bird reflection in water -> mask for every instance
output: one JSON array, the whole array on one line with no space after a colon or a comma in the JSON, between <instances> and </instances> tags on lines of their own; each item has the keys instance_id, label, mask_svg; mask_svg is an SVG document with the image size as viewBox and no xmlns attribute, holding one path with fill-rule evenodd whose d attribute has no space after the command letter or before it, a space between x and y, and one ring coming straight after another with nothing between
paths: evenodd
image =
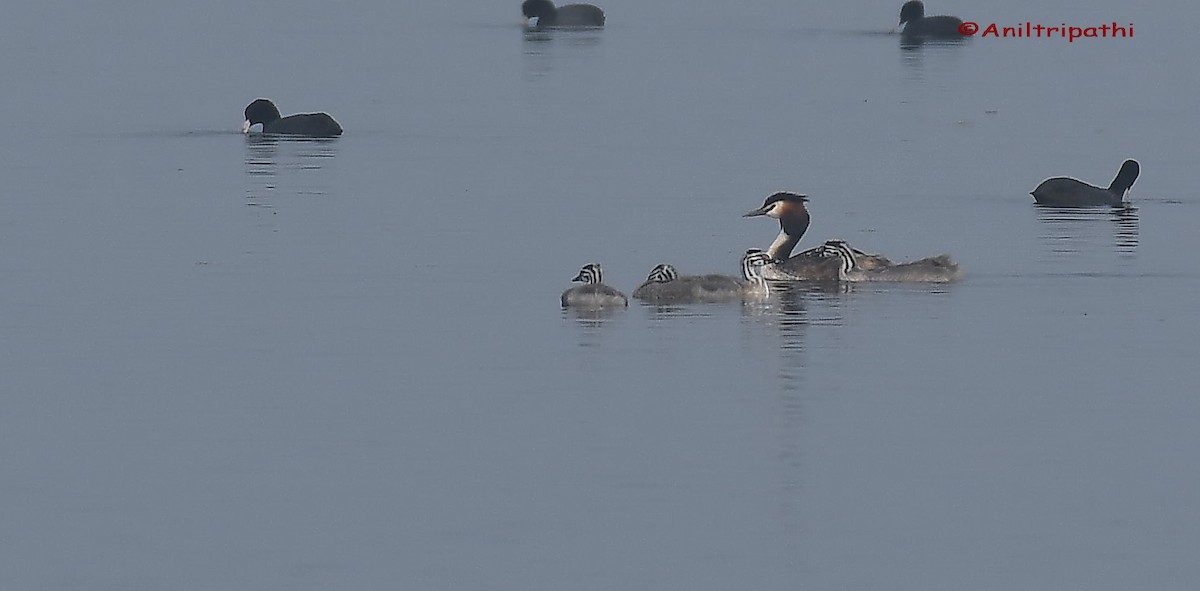
<instances>
[{"instance_id":1,"label":"bird reflection in water","mask_svg":"<svg viewBox=\"0 0 1200 591\"><path fill-rule=\"evenodd\" d=\"M572 320L578 326L585 329L584 335L595 336L597 331L610 324L614 317L627 311L623 308L569 308L562 308L562 317L566 320ZM589 340L581 339L580 346L589 346Z\"/></svg>"},{"instance_id":2,"label":"bird reflection in water","mask_svg":"<svg viewBox=\"0 0 1200 591\"><path fill-rule=\"evenodd\" d=\"M1042 240L1051 245L1051 252L1059 254L1077 254L1095 249L1101 240L1108 242L1117 254L1126 257L1135 255L1139 240L1139 217L1136 207L1130 206L1107 208L1084 208L1035 205L1038 218L1043 225ZM1107 229L1098 235L1094 233L1098 229Z\"/></svg>"},{"instance_id":3,"label":"bird reflection in water","mask_svg":"<svg viewBox=\"0 0 1200 591\"><path fill-rule=\"evenodd\" d=\"M579 58L590 58L602 39L601 29L547 29L527 28L524 33L523 67L527 78L539 78L549 75L559 68L571 69Z\"/></svg>"},{"instance_id":4,"label":"bird reflection in water","mask_svg":"<svg viewBox=\"0 0 1200 591\"><path fill-rule=\"evenodd\" d=\"M779 350L780 362L778 371L782 387L787 390L801 390L807 364L807 338L809 329L814 326L841 326L844 321L843 312L844 296L854 287L836 282L771 282L771 299L744 304L743 313L747 321L755 327L772 332L778 340L778 345L770 348Z\"/></svg>"},{"instance_id":5,"label":"bird reflection in water","mask_svg":"<svg viewBox=\"0 0 1200 591\"><path fill-rule=\"evenodd\" d=\"M338 138L309 138L252 134L245 137L245 172L249 182L246 189L246 196L250 205L268 206L263 200L282 195L328 195L327 182L323 175L338 152Z\"/></svg>"}]
</instances>

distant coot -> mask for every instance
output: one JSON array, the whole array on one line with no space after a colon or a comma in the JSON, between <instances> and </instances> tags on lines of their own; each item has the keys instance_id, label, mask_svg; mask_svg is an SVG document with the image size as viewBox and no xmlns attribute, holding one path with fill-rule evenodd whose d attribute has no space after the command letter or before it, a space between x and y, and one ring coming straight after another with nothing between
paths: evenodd
<instances>
[{"instance_id":1,"label":"distant coot","mask_svg":"<svg viewBox=\"0 0 1200 591\"><path fill-rule=\"evenodd\" d=\"M905 25L901 35L911 38L958 39L965 38L960 28L964 23L961 19L951 16L938 16L924 17L925 9L923 3L919 0L910 0L902 6L899 25Z\"/></svg>"},{"instance_id":2,"label":"distant coot","mask_svg":"<svg viewBox=\"0 0 1200 591\"><path fill-rule=\"evenodd\" d=\"M527 21L532 18L537 18L537 28L554 27L602 27L605 23L605 14L599 7L589 4L571 4L557 7L549 0L525 0L522 5L522 12Z\"/></svg>"},{"instance_id":3,"label":"distant coot","mask_svg":"<svg viewBox=\"0 0 1200 591\"><path fill-rule=\"evenodd\" d=\"M251 126L257 124L263 124L263 134L296 135L314 137L329 137L341 135L344 129L329 115L325 113L298 114L282 117L276 105L270 100L260 98L249 104L244 111L245 119L242 129L243 133L248 133Z\"/></svg>"},{"instance_id":4,"label":"distant coot","mask_svg":"<svg viewBox=\"0 0 1200 591\"><path fill-rule=\"evenodd\" d=\"M1038 204L1057 206L1121 206L1125 195L1139 175L1140 167L1137 161L1130 159L1123 163L1117 175L1107 189L1094 186L1072 178L1062 177L1051 178L1043 181L1030 193Z\"/></svg>"}]
</instances>

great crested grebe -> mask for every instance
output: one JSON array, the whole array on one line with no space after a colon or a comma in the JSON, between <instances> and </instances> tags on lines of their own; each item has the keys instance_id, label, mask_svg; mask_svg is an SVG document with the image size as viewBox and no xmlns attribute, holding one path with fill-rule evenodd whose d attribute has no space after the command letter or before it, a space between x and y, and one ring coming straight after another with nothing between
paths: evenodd
<instances>
[{"instance_id":1,"label":"great crested grebe","mask_svg":"<svg viewBox=\"0 0 1200 591\"><path fill-rule=\"evenodd\" d=\"M760 208L745 213L742 217L768 216L779 220L781 231L766 253L774 260L762 269L762 273L767 279L785 281L837 281L839 262L832 259L821 246L790 256L809 226L811 218L805 204L808 200L806 196L788 192L777 192L767 198ZM871 269L890 266L891 262L885 256L855 250L861 269Z\"/></svg>"},{"instance_id":2,"label":"great crested grebe","mask_svg":"<svg viewBox=\"0 0 1200 591\"><path fill-rule=\"evenodd\" d=\"M651 272L646 281L632 293L634 298L657 303L693 303L730 301L746 297L766 295L770 289L761 271L770 261L770 255L758 249L749 249L743 257L741 263L742 279L717 274L680 276L674 267L668 264L657 265Z\"/></svg>"},{"instance_id":3,"label":"great crested grebe","mask_svg":"<svg viewBox=\"0 0 1200 591\"><path fill-rule=\"evenodd\" d=\"M957 281L962 277L958 267L947 255L926 258L916 261L867 270L857 266L857 255L855 250L843 240L829 240L821 248L830 256L839 262L838 280L849 282L916 282L945 283Z\"/></svg>"},{"instance_id":4,"label":"great crested grebe","mask_svg":"<svg viewBox=\"0 0 1200 591\"><path fill-rule=\"evenodd\" d=\"M590 309L610 307L622 307L628 305L628 300L626 296L617 290L602 283L602 272L599 263L590 263L583 266L580 272L572 281L578 281L584 283L584 285L571 288L563 292L561 298L562 307L586 308Z\"/></svg>"},{"instance_id":5,"label":"great crested grebe","mask_svg":"<svg viewBox=\"0 0 1200 591\"><path fill-rule=\"evenodd\" d=\"M910 0L903 5L900 14L899 25L905 25L901 36L909 38L960 39L966 37L960 27L964 24L961 19L951 16L924 16L925 10L924 4L919 0Z\"/></svg>"},{"instance_id":6,"label":"great crested grebe","mask_svg":"<svg viewBox=\"0 0 1200 591\"><path fill-rule=\"evenodd\" d=\"M312 113L291 115L283 118L273 102L267 99L260 98L249 104L244 111L245 120L242 129L242 133L249 133L250 127L262 123L264 134L295 135L313 137L331 137L341 135L343 131L342 127L327 113Z\"/></svg>"},{"instance_id":7,"label":"great crested grebe","mask_svg":"<svg viewBox=\"0 0 1200 591\"><path fill-rule=\"evenodd\" d=\"M522 5L522 12L527 21L533 18L538 18L536 28L559 27L602 27L605 23L605 14L599 7L589 4L570 4L557 7L549 0L526 0Z\"/></svg>"},{"instance_id":8,"label":"great crested grebe","mask_svg":"<svg viewBox=\"0 0 1200 591\"><path fill-rule=\"evenodd\" d=\"M1140 167L1137 161L1130 159L1123 163L1117 175L1106 190L1072 178L1062 177L1051 178L1043 181L1030 193L1038 204L1056 206L1123 206L1125 195L1139 175Z\"/></svg>"}]
</instances>

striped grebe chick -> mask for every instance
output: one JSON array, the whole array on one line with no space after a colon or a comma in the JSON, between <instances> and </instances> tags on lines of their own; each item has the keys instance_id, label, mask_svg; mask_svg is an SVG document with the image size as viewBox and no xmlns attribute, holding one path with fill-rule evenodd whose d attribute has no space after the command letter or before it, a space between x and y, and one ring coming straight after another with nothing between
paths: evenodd
<instances>
[{"instance_id":1,"label":"striped grebe chick","mask_svg":"<svg viewBox=\"0 0 1200 591\"><path fill-rule=\"evenodd\" d=\"M849 282L916 282L945 283L958 281L962 277L959 268L946 254L880 268L864 269L857 265L858 257L855 250L843 240L829 240L820 248L825 249L827 254L839 262L838 271L838 280Z\"/></svg>"},{"instance_id":2,"label":"striped grebe chick","mask_svg":"<svg viewBox=\"0 0 1200 591\"><path fill-rule=\"evenodd\" d=\"M731 301L751 295L764 294L769 291L766 279L762 275L762 267L770 262L770 256L757 248L746 252L741 263L742 279L718 274L680 276L672 265L662 263L653 268L646 281L633 292L634 298L656 303L698 303Z\"/></svg>"},{"instance_id":3,"label":"striped grebe chick","mask_svg":"<svg viewBox=\"0 0 1200 591\"><path fill-rule=\"evenodd\" d=\"M602 271L599 263L590 263L583 266L579 273L572 281L582 282L584 285L571 288L563 292L561 298L561 303L564 308L568 307L593 309L611 307L623 307L628 305L628 300L626 296L617 290L602 283Z\"/></svg>"},{"instance_id":4,"label":"striped grebe chick","mask_svg":"<svg viewBox=\"0 0 1200 591\"><path fill-rule=\"evenodd\" d=\"M1126 194L1140 173L1140 166L1137 161L1130 159L1123 163L1117 175L1107 189L1094 186L1073 178L1057 177L1044 180L1031 193L1037 203L1043 205L1076 207L1085 206L1123 206Z\"/></svg>"},{"instance_id":5,"label":"striped grebe chick","mask_svg":"<svg viewBox=\"0 0 1200 591\"><path fill-rule=\"evenodd\" d=\"M743 217L767 216L779 220L781 231L766 252L774 261L761 269L767 279L785 281L837 281L839 263L832 259L821 246L801 252L793 256L791 254L800 241L810 224L811 216L805 205L808 200L806 196L788 192L777 192L766 199L761 207L743 214ZM888 266L892 264L885 256L855 250L862 268L875 268Z\"/></svg>"}]
</instances>

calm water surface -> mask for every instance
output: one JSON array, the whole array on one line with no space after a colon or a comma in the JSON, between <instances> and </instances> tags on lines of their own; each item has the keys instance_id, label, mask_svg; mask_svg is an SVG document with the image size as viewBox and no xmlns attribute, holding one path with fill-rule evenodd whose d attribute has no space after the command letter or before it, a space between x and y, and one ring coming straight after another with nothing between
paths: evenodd
<instances>
[{"instance_id":1,"label":"calm water surface","mask_svg":"<svg viewBox=\"0 0 1200 591\"><path fill-rule=\"evenodd\" d=\"M0 23L0 114L0 402L0 580L13 589L1192 589L1200 577L1198 328L1200 202L1192 181L1197 142L1194 7L970 2L928 7L987 22L1136 22L1133 40L981 40L903 49L890 29L900 2L802 7L781 0L746 6L610 1L605 31L524 32L516 4L475 1L458 4L387 4L343 10L316 2L192 7L23 7ZM622 310L599 316L560 311L557 297L584 262L602 261L608 282L629 291L660 261L690 272L735 272L740 253L774 239L774 221L739 217L780 188L810 194L813 223L804 245L838 237L899 260L950 252L968 275L956 286L794 286L758 303ZM1105 186L1127 156L1143 163L1128 210L1035 208L1028 192L1045 177L1068 174ZM241 136L241 109L256 96L271 96L285 113L329 110L347 130L342 138L314 142Z\"/></svg>"}]
</instances>

